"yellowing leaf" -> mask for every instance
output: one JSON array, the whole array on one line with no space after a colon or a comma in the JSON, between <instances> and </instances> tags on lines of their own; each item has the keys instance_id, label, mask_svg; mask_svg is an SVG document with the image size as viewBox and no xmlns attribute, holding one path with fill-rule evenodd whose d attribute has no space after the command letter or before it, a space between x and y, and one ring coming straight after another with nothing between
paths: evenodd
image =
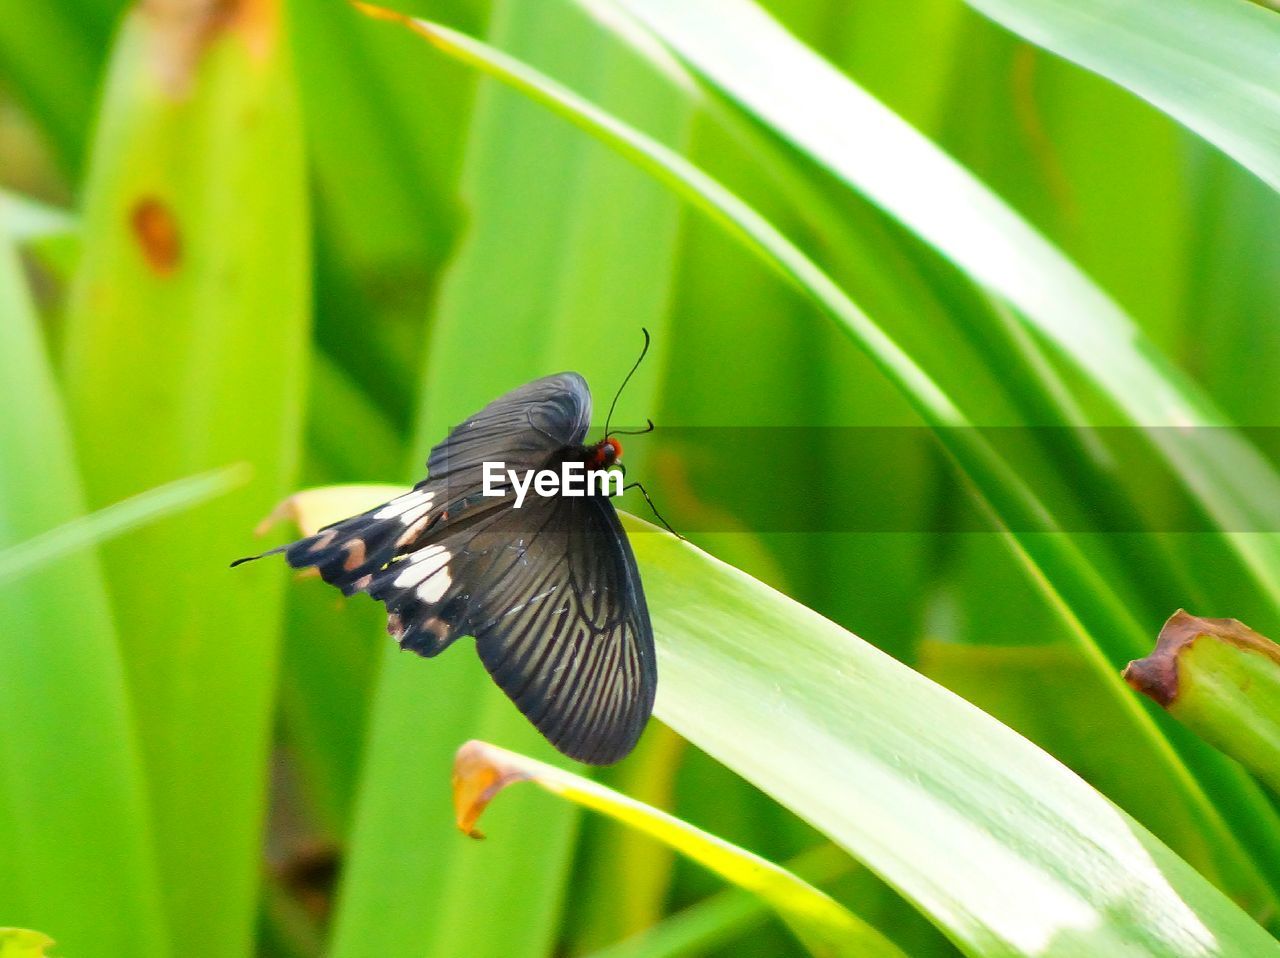
<instances>
[{"instance_id":1,"label":"yellowing leaf","mask_svg":"<svg viewBox=\"0 0 1280 958\"><path fill-rule=\"evenodd\" d=\"M901 950L826 894L782 867L693 826L680 819L585 778L488 743L471 741L459 748L454 766L453 789L458 828L475 838L483 837L474 826L487 805L506 787L522 781L533 782L549 792L610 817L661 841L730 882L755 893L768 902L815 956L903 957Z\"/></svg>"},{"instance_id":2,"label":"yellowing leaf","mask_svg":"<svg viewBox=\"0 0 1280 958\"><path fill-rule=\"evenodd\" d=\"M54 940L39 932L15 928L0 928L0 958L45 958L48 949L55 944Z\"/></svg>"}]
</instances>

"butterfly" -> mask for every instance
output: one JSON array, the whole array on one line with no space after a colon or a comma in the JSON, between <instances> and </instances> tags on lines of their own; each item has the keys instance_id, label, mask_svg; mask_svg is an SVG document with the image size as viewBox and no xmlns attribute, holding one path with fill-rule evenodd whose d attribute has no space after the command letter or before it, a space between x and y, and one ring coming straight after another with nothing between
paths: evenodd
<instances>
[{"instance_id":1,"label":"butterfly","mask_svg":"<svg viewBox=\"0 0 1280 958\"><path fill-rule=\"evenodd\" d=\"M322 578L348 595L364 592L387 607L389 632L402 649L433 658L462 636L474 636L476 649L489 674L534 726L562 753L588 764L611 764L631 753L652 712L657 682L653 631L635 556L611 500L605 495L540 495L532 485L519 509L509 486L505 495L484 494L484 463L500 462L512 470L558 469L568 461L596 470L621 464L622 447L615 434L585 445L592 409L589 386L579 373L565 372L535 380L496 399L457 426L429 454L426 478L404 495L262 555L283 552L293 568L316 568Z\"/></svg>"}]
</instances>

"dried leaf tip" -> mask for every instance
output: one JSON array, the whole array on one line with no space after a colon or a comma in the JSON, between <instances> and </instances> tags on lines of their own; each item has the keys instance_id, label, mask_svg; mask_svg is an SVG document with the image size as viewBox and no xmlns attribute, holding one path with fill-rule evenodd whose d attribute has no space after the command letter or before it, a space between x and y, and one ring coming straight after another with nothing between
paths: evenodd
<instances>
[{"instance_id":1,"label":"dried leaf tip","mask_svg":"<svg viewBox=\"0 0 1280 958\"><path fill-rule=\"evenodd\" d=\"M498 793L510 784L530 779L531 775L512 760L515 756L505 750L481 741L472 740L462 745L456 754L452 778L452 790L457 827L472 838L481 839L485 836L475 826L486 807Z\"/></svg>"},{"instance_id":2,"label":"dried leaf tip","mask_svg":"<svg viewBox=\"0 0 1280 958\"><path fill-rule=\"evenodd\" d=\"M1280 662L1280 647L1236 619L1198 617L1179 608L1166 622L1160 631L1155 649L1147 657L1130 662L1123 672L1124 680L1136 690L1148 696L1165 709L1174 703L1180 691L1178 664L1180 655L1202 636L1208 636L1244 649L1264 653Z\"/></svg>"}]
</instances>

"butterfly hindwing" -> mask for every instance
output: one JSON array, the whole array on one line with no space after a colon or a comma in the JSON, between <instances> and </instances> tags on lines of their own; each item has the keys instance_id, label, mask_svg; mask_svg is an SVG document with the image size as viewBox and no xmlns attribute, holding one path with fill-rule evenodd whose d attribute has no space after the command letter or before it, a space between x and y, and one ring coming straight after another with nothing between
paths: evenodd
<instances>
[{"instance_id":1,"label":"butterfly hindwing","mask_svg":"<svg viewBox=\"0 0 1280 958\"><path fill-rule=\"evenodd\" d=\"M631 751L651 711L656 685L653 637L633 556L612 504L605 498L530 498L521 510L499 509L460 529L440 535L379 573L367 591L389 609L389 630L403 648L433 657L460 635L475 635L478 654L499 686L554 745L572 757L596 764L611 763Z\"/></svg>"},{"instance_id":2,"label":"butterfly hindwing","mask_svg":"<svg viewBox=\"0 0 1280 958\"><path fill-rule=\"evenodd\" d=\"M656 688L656 668L651 626L633 555L611 502L603 497L540 499L545 519L536 534L504 540L500 521L482 536L507 543L507 562L493 566L501 580L477 592L472 601L470 626L481 658L493 678L537 728L561 751L584 762L611 764L631 751L651 712Z\"/></svg>"}]
</instances>

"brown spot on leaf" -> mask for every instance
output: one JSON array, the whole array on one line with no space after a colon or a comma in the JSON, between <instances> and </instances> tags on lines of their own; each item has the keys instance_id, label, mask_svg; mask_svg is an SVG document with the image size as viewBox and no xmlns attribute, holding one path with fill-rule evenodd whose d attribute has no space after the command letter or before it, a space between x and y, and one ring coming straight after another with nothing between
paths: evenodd
<instances>
[{"instance_id":1,"label":"brown spot on leaf","mask_svg":"<svg viewBox=\"0 0 1280 958\"><path fill-rule=\"evenodd\" d=\"M497 794L510 784L531 779L531 775L510 761L505 751L474 739L464 744L456 754L452 778L452 789L457 827L472 838L480 839L485 836L475 826L483 811Z\"/></svg>"},{"instance_id":2,"label":"brown spot on leaf","mask_svg":"<svg viewBox=\"0 0 1280 958\"><path fill-rule=\"evenodd\" d=\"M171 209L161 200L153 196L147 196L137 201L130 215L130 224L144 256L152 270L163 276L171 275L178 266L181 258L182 244L179 227Z\"/></svg>"},{"instance_id":3,"label":"brown spot on leaf","mask_svg":"<svg viewBox=\"0 0 1280 958\"><path fill-rule=\"evenodd\" d=\"M1180 691L1178 665L1180 655L1201 637L1211 637L1246 650L1264 654L1280 664L1280 646L1235 619L1198 617L1180 609L1167 620L1159 635L1155 649L1149 656L1129 663L1123 674L1124 679L1136 690L1146 695L1167 709L1176 699Z\"/></svg>"}]
</instances>

